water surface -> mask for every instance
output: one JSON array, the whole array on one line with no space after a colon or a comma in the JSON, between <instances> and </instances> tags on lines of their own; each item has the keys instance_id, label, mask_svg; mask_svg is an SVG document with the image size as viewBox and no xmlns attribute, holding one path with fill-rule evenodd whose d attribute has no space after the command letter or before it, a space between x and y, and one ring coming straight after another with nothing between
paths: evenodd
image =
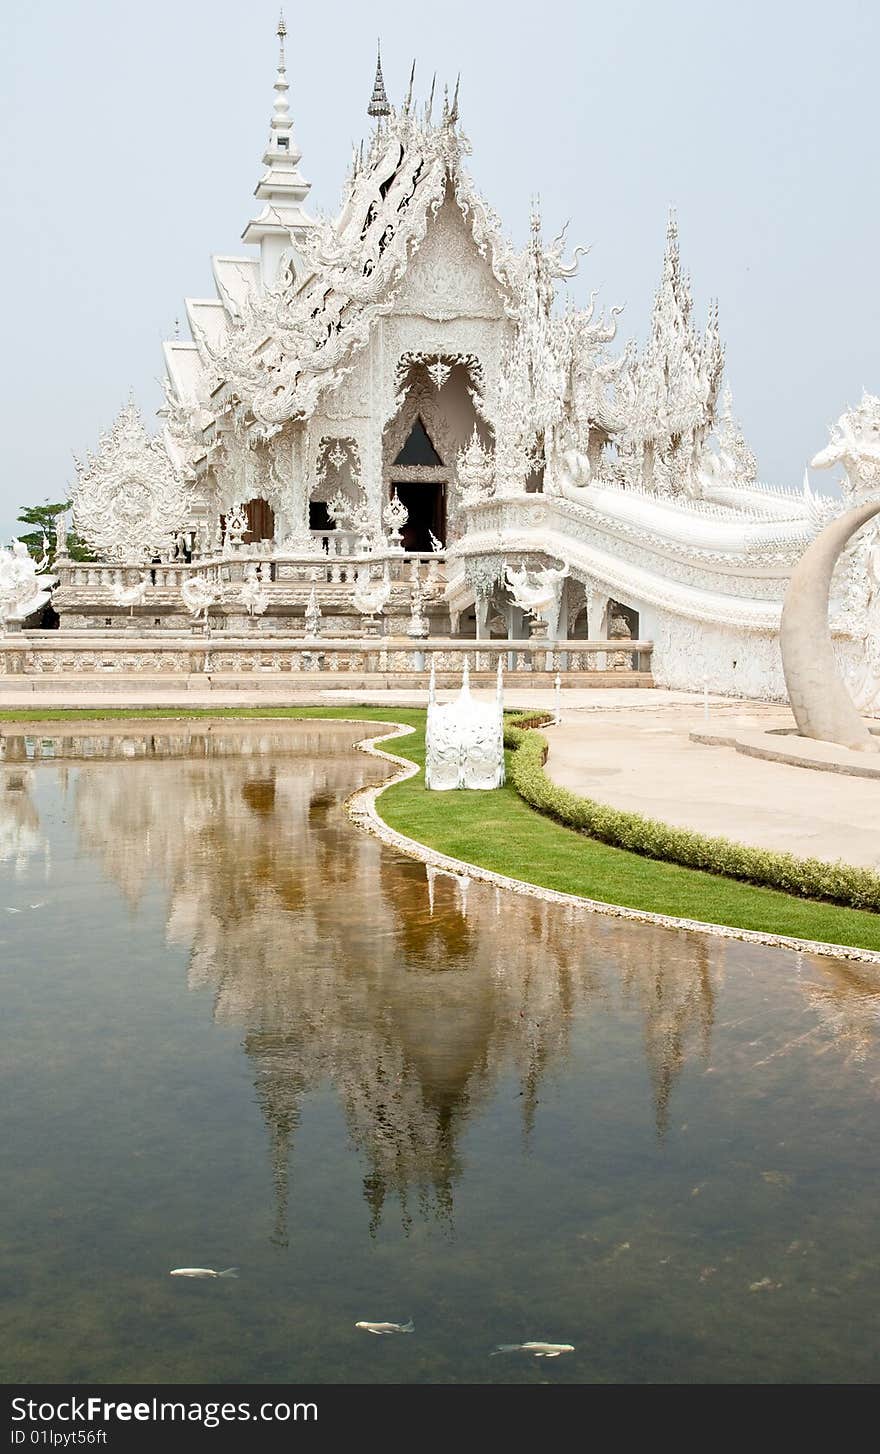
<instances>
[{"instance_id":1,"label":"water surface","mask_svg":"<svg viewBox=\"0 0 880 1454\"><path fill-rule=\"evenodd\" d=\"M425 870L351 828L343 808L348 793L384 768L350 750L358 725L225 723L73 726L54 738L5 732L0 742L0 983L2 995L0 1270L0 1376L12 1381L413 1381L876 1380L880 1271L877 1230L880 975L874 969L572 912ZM550 1362L490 1350L529 1338L575 1343L576 1352ZM172 1266L239 1265L239 1281L170 1280ZM415 1335L382 1339L355 1331L355 1321L412 1318Z\"/></svg>"}]
</instances>

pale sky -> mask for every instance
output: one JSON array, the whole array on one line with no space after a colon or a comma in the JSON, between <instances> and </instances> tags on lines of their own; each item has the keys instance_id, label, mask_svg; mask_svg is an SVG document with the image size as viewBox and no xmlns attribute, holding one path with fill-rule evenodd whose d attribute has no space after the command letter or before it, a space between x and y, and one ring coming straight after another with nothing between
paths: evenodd
<instances>
[{"instance_id":1,"label":"pale sky","mask_svg":"<svg viewBox=\"0 0 880 1454\"><path fill-rule=\"evenodd\" d=\"M880 6L848 0L740 0L734 5L683 0L610 0L600 3L451 0L427 4L289 4L287 49L292 111L314 210L336 211L353 141L365 133L378 34L389 95L400 101L415 56L418 94L461 73L461 121L473 144L472 174L517 244L526 238L531 196L539 194L548 237L570 218L569 242L592 245L573 288L581 304L596 285L603 305L625 304L618 337L643 340L662 259L667 207L677 207L683 262L691 273L698 316L717 295L734 402L766 481L797 485L808 457L825 442L828 424L866 388L880 393L880 213L877 154ZM251 209L270 117L276 54L276 4L222 0L7 1L0 16L0 162L3 204L3 467L0 476L0 539L9 538L19 504L62 499L72 480L72 455L93 446L131 390L150 421L161 401L161 338L171 335L185 296L212 296L209 254L235 252Z\"/></svg>"}]
</instances>

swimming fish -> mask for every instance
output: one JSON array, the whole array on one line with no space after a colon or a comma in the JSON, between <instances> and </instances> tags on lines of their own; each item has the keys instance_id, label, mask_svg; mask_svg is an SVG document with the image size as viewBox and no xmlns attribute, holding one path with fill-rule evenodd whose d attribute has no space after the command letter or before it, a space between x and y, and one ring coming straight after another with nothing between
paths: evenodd
<instances>
[{"instance_id":1,"label":"swimming fish","mask_svg":"<svg viewBox=\"0 0 880 1454\"><path fill-rule=\"evenodd\" d=\"M192 1267L185 1267L171 1270L169 1275L173 1277L200 1278L238 1278L238 1268L232 1267L219 1271L210 1268Z\"/></svg>"},{"instance_id":2,"label":"swimming fish","mask_svg":"<svg viewBox=\"0 0 880 1454\"><path fill-rule=\"evenodd\" d=\"M564 1353L574 1351L574 1345L566 1343L555 1344L537 1341L529 1341L519 1344L499 1345L490 1356L495 1356L499 1353L518 1351L524 1351L532 1353L536 1358L544 1357L553 1358L557 1357Z\"/></svg>"},{"instance_id":3,"label":"swimming fish","mask_svg":"<svg viewBox=\"0 0 880 1454\"><path fill-rule=\"evenodd\" d=\"M411 1318L407 1323L403 1324L391 1322L382 1322L360 1321L356 1322L355 1327L379 1336L410 1333L414 1332L414 1323Z\"/></svg>"}]
</instances>

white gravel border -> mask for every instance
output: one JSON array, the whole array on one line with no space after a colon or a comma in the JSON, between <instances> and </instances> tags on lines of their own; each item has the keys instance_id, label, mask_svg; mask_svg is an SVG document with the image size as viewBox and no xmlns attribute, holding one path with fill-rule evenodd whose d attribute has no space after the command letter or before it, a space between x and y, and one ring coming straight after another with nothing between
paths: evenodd
<instances>
[{"instance_id":1,"label":"white gravel border","mask_svg":"<svg viewBox=\"0 0 880 1454\"><path fill-rule=\"evenodd\" d=\"M355 743L356 749L390 763L401 770L385 782L361 787L346 800L346 809L354 824L378 838L387 845L427 865L452 874L461 875L519 894L593 913L723 938L859 962L880 965L880 952L855 947L808 940L642 911L545 888L487 870L471 863L444 855L392 829L379 814L376 801L386 789L417 775L420 770L417 765L381 748L378 744L411 734L415 729L407 724L388 724L388 731Z\"/></svg>"}]
</instances>

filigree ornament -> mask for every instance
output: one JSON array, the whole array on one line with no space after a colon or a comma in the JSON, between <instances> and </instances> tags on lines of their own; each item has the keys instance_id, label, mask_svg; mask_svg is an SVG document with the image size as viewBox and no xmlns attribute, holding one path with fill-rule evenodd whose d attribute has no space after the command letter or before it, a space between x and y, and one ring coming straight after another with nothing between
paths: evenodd
<instances>
[{"instance_id":1,"label":"filigree ornament","mask_svg":"<svg viewBox=\"0 0 880 1454\"><path fill-rule=\"evenodd\" d=\"M242 545L244 535L249 529L249 519L246 507L240 500L230 506L225 515L224 545L231 547L238 547Z\"/></svg>"},{"instance_id":2,"label":"filigree ornament","mask_svg":"<svg viewBox=\"0 0 880 1454\"><path fill-rule=\"evenodd\" d=\"M409 513L406 507L400 499L395 488L390 500L383 509L383 521L389 533L389 543L393 549L403 549L401 532L402 528L408 521Z\"/></svg>"},{"instance_id":3,"label":"filigree ornament","mask_svg":"<svg viewBox=\"0 0 880 1454\"><path fill-rule=\"evenodd\" d=\"M476 425L466 447L460 451L457 457L457 470L462 504L469 505L481 502L489 496L494 480L494 463L492 455L483 447Z\"/></svg>"},{"instance_id":4,"label":"filigree ornament","mask_svg":"<svg viewBox=\"0 0 880 1454\"><path fill-rule=\"evenodd\" d=\"M75 530L84 539L99 559L134 564L150 559L167 548L170 536L185 524L191 500L182 478L173 466L161 437L148 437L138 409L131 402L122 409L110 431L101 437L96 455L89 454L85 463L76 462L77 480L71 495Z\"/></svg>"},{"instance_id":5,"label":"filigree ornament","mask_svg":"<svg viewBox=\"0 0 880 1454\"><path fill-rule=\"evenodd\" d=\"M427 366L427 371L437 391L441 389L448 379L452 371L452 366L439 358Z\"/></svg>"}]
</instances>

